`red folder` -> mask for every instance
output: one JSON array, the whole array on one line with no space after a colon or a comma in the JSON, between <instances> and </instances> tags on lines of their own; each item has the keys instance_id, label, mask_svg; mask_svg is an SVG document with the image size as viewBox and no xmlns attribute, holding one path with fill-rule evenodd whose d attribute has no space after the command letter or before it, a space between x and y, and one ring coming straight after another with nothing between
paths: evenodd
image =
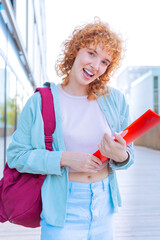
<instances>
[{"instance_id":1,"label":"red folder","mask_svg":"<svg viewBox=\"0 0 160 240\"><path fill-rule=\"evenodd\" d=\"M153 128L160 123L160 115L159 115L150 109L148 110L136 120L134 122L121 132L121 135L126 142L126 145L128 145L147 132L151 129ZM97 157L103 162L107 160L108 158L102 155L101 154L99 150L92 154ZM126 131L127 130L129 131Z\"/></svg>"}]
</instances>

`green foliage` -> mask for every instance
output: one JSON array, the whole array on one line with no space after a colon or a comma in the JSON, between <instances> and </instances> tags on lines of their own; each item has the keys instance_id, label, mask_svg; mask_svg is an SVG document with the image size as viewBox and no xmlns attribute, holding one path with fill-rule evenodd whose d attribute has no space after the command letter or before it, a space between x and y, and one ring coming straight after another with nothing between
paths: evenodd
<instances>
[{"instance_id":1,"label":"green foliage","mask_svg":"<svg viewBox=\"0 0 160 240\"><path fill-rule=\"evenodd\" d=\"M4 104L1 104L0 107L0 121L4 123Z\"/></svg>"},{"instance_id":2,"label":"green foliage","mask_svg":"<svg viewBox=\"0 0 160 240\"><path fill-rule=\"evenodd\" d=\"M16 112L18 117L20 114L20 110L19 106L16 106L16 98L9 98L7 101L7 125L12 126L16 125L15 124L15 114ZM4 123L5 119L4 104L2 105L1 103L0 108L0 121Z\"/></svg>"}]
</instances>

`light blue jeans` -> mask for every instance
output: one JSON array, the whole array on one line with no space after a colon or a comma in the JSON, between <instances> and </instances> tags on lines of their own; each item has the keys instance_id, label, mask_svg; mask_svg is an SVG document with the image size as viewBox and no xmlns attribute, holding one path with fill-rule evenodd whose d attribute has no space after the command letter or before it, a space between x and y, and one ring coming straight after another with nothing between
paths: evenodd
<instances>
[{"instance_id":1,"label":"light blue jeans","mask_svg":"<svg viewBox=\"0 0 160 240\"><path fill-rule=\"evenodd\" d=\"M66 221L64 227L56 227L46 224L42 226L41 231L41 240L114 240L113 233L113 208L109 186L109 177L101 181L94 183L87 183L69 182L69 195L67 209Z\"/></svg>"}]
</instances>

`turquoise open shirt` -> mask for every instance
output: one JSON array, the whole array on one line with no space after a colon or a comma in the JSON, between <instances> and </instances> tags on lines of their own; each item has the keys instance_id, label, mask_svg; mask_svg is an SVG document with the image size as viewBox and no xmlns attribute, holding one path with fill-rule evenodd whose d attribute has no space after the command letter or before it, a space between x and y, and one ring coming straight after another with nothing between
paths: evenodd
<instances>
[{"instance_id":1,"label":"turquoise open shirt","mask_svg":"<svg viewBox=\"0 0 160 240\"><path fill-rule=\"evenodd\" d=\"M48 224L55 226L63 227L65 222L66 209L68 194L68 167L60 167L60 163L62 152L66 151L62 131L62 123L60 106L59 95L57 87L55 84L51 83L51 89L54 99L54 103L56 119L56 128L53 137L53 151L51 152L45 149L43 120L41 113L41 98L39 93L35 93L27 102L20 116L17 128L12 137L12 141L7 150L7 161L10 168L15 168L20 172L26 172L36 174L42 174L47 175L43 184L41 193L43 206L42 210L42 214ZM110 92L108 96L104 97L102 96L97 100L107 120L113 134L121 131L127 127L129 122L129 107L125 100L124 95L118 90L114 88L110 88ZM115 164L111 159L109 163L109 181L112 199L115 213L118 209L118 206L121 206L121 199L118 185L116 177L116 170L123 169L127 169L133 163L134 155L132 144L127 147L127 151L129 154L129 160L124 164Z\"/></svg>"}]
</instances>

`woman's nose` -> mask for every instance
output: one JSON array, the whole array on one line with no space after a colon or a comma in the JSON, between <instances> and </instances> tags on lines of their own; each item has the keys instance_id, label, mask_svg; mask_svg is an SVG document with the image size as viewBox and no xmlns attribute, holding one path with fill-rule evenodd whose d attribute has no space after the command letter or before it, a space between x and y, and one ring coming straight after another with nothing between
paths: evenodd
<instances>
[{"instance_id":1,"label":"woman's nose","mask_svg":"<svg viewBox=\"0 0 160 240\"><path fill-rule=\"evenodd\" d=\"M96 71L98 71L99 70L100 62L99 60L95 60L92 64L93 69Z\"/></svg>"}]
</instances>

